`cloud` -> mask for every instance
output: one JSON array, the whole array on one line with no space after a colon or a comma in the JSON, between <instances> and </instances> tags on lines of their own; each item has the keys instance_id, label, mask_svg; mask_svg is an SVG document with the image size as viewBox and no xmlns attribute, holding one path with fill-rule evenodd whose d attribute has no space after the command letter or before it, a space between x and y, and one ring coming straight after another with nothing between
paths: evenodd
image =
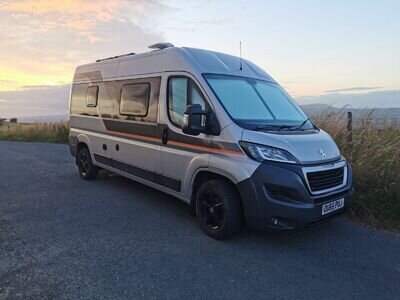
<instances>
[{"instance_id":1,"label":"cloud","mask_svg":"<svg viewBox=\"0 0 400 300\"><path fill-rule=\"evenodd\" d=\"M68 108L70 88L69 83L64 85L48 86L44 85L38 86L26 86L22 89L17 91L0 91L0 102L1 106L0 117L4 117L8 118L13 117L50 116L68 115ZM400 90L390 90L386 91L377 91L365 93L353 94L347 94L335 93L318 96L313 96L297 98L297 101L301 104L307 104L320 103L334 106L335 107L342 107L348 105L354 108L400 107Z\"/></svg>"},{"instance_id":2,"label":"cloud","mask_svg":"<svg viewBox=\"0 0 400 300\"><path fill-rule=\"evenodd\" d=\"M235 19L227 18L223 18L219 19L210 19L204 20L206 19L198 20L194 20L186 22L185 22L186 24L197 25L223 25L235 22Z\"/></svg>"},{"instance_id":3,"label":"cloud","mask_svg":"<svg viewBox=\"0 0 400 300\"><path fill-rule=\"evenodd\" d=\"M373 87L358 87L344 88L340 89L330 90L325 91L325 93L329 93L346 92L351 92L366 91L380 89L384 88L383 87L377 86Z\"/></svg>"},{"instance_id":4,"label":"cloud","mask_svg":"<svg viewBox=\"0 0 400 300\"><path fill-rule=\"evenodd\" d=\"M30 90L45 89L43 90L57 89L61 87L62 86L70 86L71 84L72 83L58 82L60 83L49 85L26 85L21 87L21 90Z\"/></svg>"},{"instance_id":5,"label":"cloud","mask_svg":"<svg viewBox=\"0 0 400 300\"><path fill-rule=\"evenodd\" d=\"M312 96L300 97L296 99L300 104L313 104L318 103L327 104L336 107L342 107L348 105L354 108L369 108L384 107L388 108L393 107L400 107L400 90L387 90L383 91L375 91L364 93L343 94L341 93L331 93L318 96Z\"/></svg>"},{"instance_id":6,"label":"cloud","mask_svg":"<svg viewBox=\"0 0 400 300\"><path fill-rule=\"evenodd\" d=\"M96 33L95 29L98 23L103 22L113 22L118 21L135 23L137 24L150 17L160 13L167 8L158 1L134 0L118 0L104 1L82 0L56 1L40 0L19 0L15 1L6 1L0 4L0 12L7 13L2 15L7 21L11 20L25 24L29 33L36 32L46 32L57 29L71 30L76 32L80 35L93 40L93 37Z\"/></svg>"},{"instance_id":7,"label":"cloud","mask_svg":"<svg viewBox=\"0 0 400 300\"><path fill-rule=\"evenodd\" d=\"M0 117L4 117L8 118L13 117L39 116L58 115L67 115L68 113L70 85L60 85L58 86L46 86L26 88L26 89L15 91L0 91L0 99L1 106Z\"/></svg>"},{"instance_id":8,"label":"cloud","mask_svg":"<svg viewBox=\"0 0 400 300\"><path fill-rule=\"evenodd\" d=\"M92 62L99 58L112 56L128 52L140 52L146 50L148 45L164 40L163 35L154 29L159 19L153 16L160 16L170 9L159 0L111 0L107 1L75 0L64 1L30 0L0 1L0 55L0 90L18 89L25 85L41 85L50 83L65 82L71 81L75 67L81 64Z\"/></svg>"},{"instance_id":9,"label":"cloud","mask_svg":"<svg viewBox=\"0 0 400 300\"><path fill-rule=\"evenodd\" d=\"M35 16L44 16L53 17L57 15L62 17L51 24L61 26L70 24L74 28L88 28L97 21L110 21L115 19L119 19L123 16L137 17L151 9L153 10L162 5L158 5L158 1L134 0L117 0L105 1L83 0L53 1L43 0L13 0L0 3L0 10L10 12L16 17Z\"/></svg>"}]
</instances>

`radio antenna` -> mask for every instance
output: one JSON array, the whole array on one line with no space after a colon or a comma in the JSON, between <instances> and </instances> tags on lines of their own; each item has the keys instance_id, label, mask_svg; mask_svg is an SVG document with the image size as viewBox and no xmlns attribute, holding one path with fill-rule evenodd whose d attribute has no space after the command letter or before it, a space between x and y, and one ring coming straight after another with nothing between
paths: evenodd
<instances>
[{"instance_id":1,"label":"radio antenna","mask_svg":"<svg viewBox=\"0 0 400 300\"><path fill-rule=\"evenodd\" d=\"M240 71L244 70L243 69L242 64L242 44L241 40L239 46L240 50L239 48L240 52Z\"/></svg>"}]
</instances>

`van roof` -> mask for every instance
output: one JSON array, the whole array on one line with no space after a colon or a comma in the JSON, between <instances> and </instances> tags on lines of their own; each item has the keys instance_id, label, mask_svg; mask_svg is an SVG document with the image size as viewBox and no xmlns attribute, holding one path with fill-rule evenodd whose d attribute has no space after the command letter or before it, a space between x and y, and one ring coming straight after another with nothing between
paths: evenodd
<instances>
[{"instance_id":1,"label":"van roof","mask_svg":"<svg viewBox=\"0 0 400 300\"><path fill-rule=\"evenodd\" d=\"M198 75L205 73L225 74L230 75L242 76L266 80L275 82L263 69L243 58L241 63L240 58L235 56L213 51L186 47L167 47L161 49L139 54L130 53L128 54L100 60L94 63L78 66L75 73L74 80L75 83L116 79L124 77L175 71L183 71ZM239 68L242 64L242 70Z\"/></svg>"}]
</instances>

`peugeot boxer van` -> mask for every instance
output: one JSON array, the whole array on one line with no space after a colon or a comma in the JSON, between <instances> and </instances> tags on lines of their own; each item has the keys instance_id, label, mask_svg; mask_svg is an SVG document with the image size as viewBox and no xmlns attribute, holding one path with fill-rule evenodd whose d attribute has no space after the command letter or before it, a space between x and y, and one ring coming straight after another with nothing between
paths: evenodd
<instances>
[{"instance_id":1,"label":"peugeot boxer van","mask_svg":"<svg viewBox=\"0 0 400 300\"><path fill-rule=\"evenodd\" d=\"M216 239L226 238L236 233L244 226L257 229L291 229L300 228L323 221L344 212L352 203L352 170L331 137L312 122L295 102L271 76L250 61L226 54L205 50L174 46L168 42L151 46L151 52L139 54L133 53L99 60L93 63L77 67L73 81L70 100L70 152L75 157L80 176L88 181L94 179L100 169L106 169L177 197L188 204L206 234Z\"/></svg>"}]
</instances>

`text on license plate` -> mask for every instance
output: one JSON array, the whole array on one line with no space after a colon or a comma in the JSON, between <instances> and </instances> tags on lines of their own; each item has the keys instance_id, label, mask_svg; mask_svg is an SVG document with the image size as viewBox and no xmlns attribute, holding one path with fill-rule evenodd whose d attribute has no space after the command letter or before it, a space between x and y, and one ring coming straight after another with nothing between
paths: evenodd
<instances>
[{"instance_id":1,"label":"text on license plate","mask_svg":"<svg viewBox=\"0 0 400 300\"><path fill-rule=\"evenodd\" d=\"M335 211L343 207L344 205L344 198L342 198L337 200L336 200L323 205L322 208L322 215L324 215L331 212Z\"/></svg>"}]
</instances>

